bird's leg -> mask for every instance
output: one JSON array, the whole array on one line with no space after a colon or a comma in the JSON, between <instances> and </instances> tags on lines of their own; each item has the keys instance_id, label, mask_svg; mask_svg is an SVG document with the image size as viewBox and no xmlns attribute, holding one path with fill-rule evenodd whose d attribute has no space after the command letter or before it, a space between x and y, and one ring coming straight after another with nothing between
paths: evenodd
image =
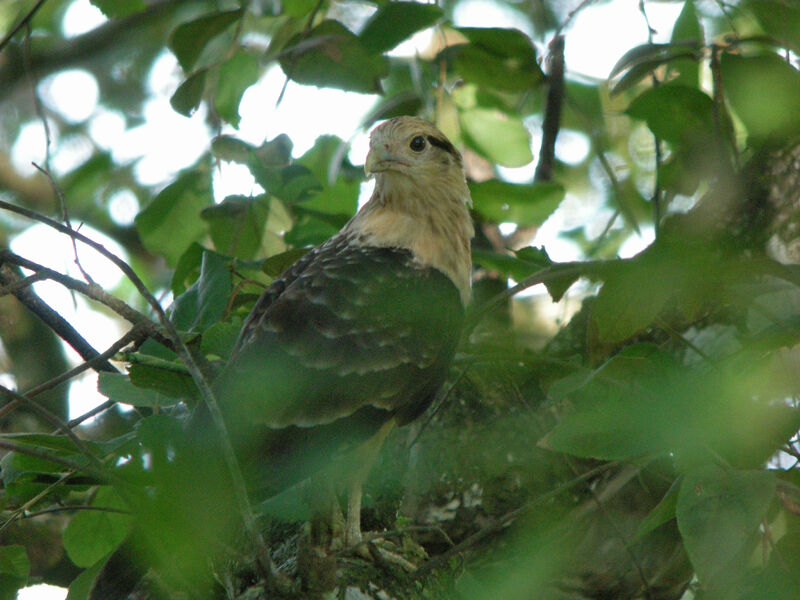
<instances>
[{"instance_id":1,"label":"bird's leg","mask_svg":"<svg viewBox=\"0 0 800 600\"><path fill-rule=\"evenodd\" d=\"M361 543L362 539L360 517L363 485L376 460L380 450L386 438L395 425L394 419L389 419L375 435L356 450L354 457L354 470L349 480L347 490L348 494L347 517L345 525L345 547L351 547Z\"/></svg>"}]
</instances>

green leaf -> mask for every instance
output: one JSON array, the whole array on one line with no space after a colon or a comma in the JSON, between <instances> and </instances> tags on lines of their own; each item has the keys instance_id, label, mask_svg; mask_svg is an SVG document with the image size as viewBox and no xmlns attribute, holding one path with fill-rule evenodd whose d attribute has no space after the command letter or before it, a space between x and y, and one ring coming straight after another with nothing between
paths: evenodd
<instances>
[{"instance_id":1,"label":"green leaf","mask_svg":"<svg viewBox=\"0 0 800 600\"><path fill-rule=\"evenodd\" d=\"M241 9L229 11L212 13L175 27L169 38L168 45L175 55L185 72L191 71L205 47L213 39L242 17L245 12Z\"/></svg>"},{"instance_id":2,"label":"green leaf","mask_svg":"<svg viewBox=\"0 0 800 600\"><path fill-rule=\"evenodd\" d=\"M206 233L206 226L200 217L200 210L212 202L210 177L206 171L191 171L183 174L173 183L164 188L146 208L136 216L135 225L143 243L152 252L164 256L170 264L174 265L190 244L200 239Z\"/></svg>"},{"instance_id":3,"label":"green leaf","mask_svg":"<svg viewBox=\"0 0 800 600\"><path fill-rule=\"evenodd\" d=\"M377 93L381 91L380 80L389 73L389 64L386 58L379 54L374 54L364 47L359 38L337 21L325 20L306 34L298 34L291 39L279 60L282 69L290 78L302 84L336 88L363 93Z\"/></svg>"},{"instance_id":4,"label":"green leaf","mask_svg":"<svg viewBox=\"0 0 800 600\"><path fill-rule=\"evenodd\" d=\"M629 543L634 543L642 539L665 523L675 518L679 487L678 482L672 483L672 485L656 506L647 515L639 524L635 533Z\"/></svg>"},{"instance_id":5,"label":"green leaf","mask_svg":"<svg viewBox=\"0 0 800 600\"><path fill-rule=\"evenodd\" d=\"M110 557L109 555L100 559L95 564L81 572L70 584L66 600L90 600L93 587L97 578Z\"/></svg>"},{"instance_id":6,"label":"green leaf","mask_svg":"<svg viewBox=\"0 0 800 600\"><path fill-rule=\"evenodd\" d=\"M360 183L356 181L346 181L340 180L334 184L326 187L322 191L295 205L305 211L331 215L338 215L342 217L342 225L356 212Z\"/></svg>"},{"instance_id":7,"label":"green leaf","mask_svg":"<svg viewBox=\"0 0 800 600\"><path fill-rule=\"evenodd\" d=\"M526 165L532 161L533 157L530 146L530 137L529 133L520 120L493 109L474 108L460 112L460 119L464 135L471 146L490 161L508 167L518 167Z\"/></svg>"},{"instance_id":8,"label":"green leaf","mask_svg":"<svg viewBox=\"0 0 800 600\"><path fill-rule=\"evenodd\" d=\"M544 76L537 62L535 49L529 37L517 29L495 28L480 28L464 27L456 29L467 38L471 43L454 47L456 72L467 81L481 86L507 91L525 91L541 81Z\"/></svg>"},{"instance_id":9,"label":"green leaf","mask_svg":"<svg viewBox=\"0 0 800 600\"><path fill-rule=\"evenodd\" d=\"M721 573L754 538L775 494L776 479L773 473L758 471L723 470L717 467L705 467L687 474L680 488L676 509L678 524L687 552L701 582L708 582Z\"/></svg>"},{"instance_id":10,"label":"green leaf","mask_svg":"<svg viewBox=\"0 0 800 600\"><path fill-rule=\"evenodd\" d=\"M220 116L234 127L238 127L240 121L239 106L242 96L247 89L258 81L259 73L259 67L257 59L245 51L240 50L219 66L219 79L214 97L215 108Z\"/></svg>"},{"instance_id":11,"label":"green leaf","mask_svg":"<svg viewBox=\"0 0 800 600\"><path fill-rule=\"evenodd\" d=\"M474 210L485 219L494 223L513 222L523 227L542 224L558 206L564 197L565 191L561 184L550 182L526 185L509 183L496 180L490 180L485 182L470 183L470 192L472 197Z\"/></svg>"},{"instance_id":12,"label":"green leaf","mask_svg":"<svg viewBox=\"0 0 800 600\"><path fill-rule=\"evenodd\" d=\"M175 111L189 118L200 104L203 98L207 73L207 69L200 69L188 77L177 89L170 98L170 104Z\"/></svg>"},{"instance_id":13,"label":"green leaf","mask_svg":"<svg viewBox=\"0 0 800 600\"><path fill-rule=\"evenodd\" d=\"M7 575L17 578L26 579L30 572L30 562L25 547L20 545L8 545L0 547L0 574Z\"/></svg>"},{"instance_id":14,"label":"green leaf","mask_svg":"<svg viewBox=\"0 0 800 600\"><path fill-rule=\"evenodd\" d=\"M697 89L680 85L668 84L646 90L633 101L625 112L631 117L644 120L652 132L662 139L688 150L695 150L707 147L714 137L713 126L713 101L705 94Z\"/></svg>"},{"instance_id":15,"label":"green leaf","mask_svg":"<svg viewBox=\"0 0 800 600\"><path fill-rule=\"evenodd\" d=\"M272 256L263 261L261 265L261 270L272 278L277 277L283 273L295 262L309 252L310 248L306 247L293 248L281 253Z\"/></svg>"},{"instance_id":16,"label":"green leaf","mask_svg":"<svg viewBox=\"0 0 800 600\"><path fill-rule=\"evenodd\" d=\"M90 567L115 550L127 536L131 526L131 516L123 513L100 510L79 511L70 521L63 534L64 548L72 562L81 567ZM92 504L97 507L118 510L128 509L113 489L102 486Z\"/></svg>"},{"instance_id":17,"label":"green leaf","mask_svg":"<svg viewBox=\"0 0 800 600\"><path fill-rule=\"evenodd\" d=\"M247 164L250 158L251 154L255 149L253 146L235 137L228 135L221 135L214 138L211 145L211 151L214 156L222 160L234 162L241 164Z\"/></svg>"},{"instance_id":18,"label":"green leaf","mask_svg":"<svg viewBox=\"0 0 800 600\"><path fill-rule=\"evenodd\" d=\"M169 406L175 404L176 400L190 398L196 396L196 387L191 377L181 365L169 365L159 366L143 364L135 364L130 367L130 382L137 388L151 390L154 402L153 406Z\"/></svg>"},{"instance_id":19,"label":"green leaf","mask_svg":"<svg viewBox=\"0 0 800 600\"><path fill-rule=\"evenodd\" d=\"M183 293L191 283L195 281L199 275L203 254L206 249L198 243L193 242L180 257L177 262L171 281L170 288L175 298Z\"/></svg>"},{"instance_id":20,"label":"green leaf","mask_svg":"<svg viewBox=\"0 0 800 600\"><path fill-rule=\"evenodd\" d=\"M800 6L795 2L787 2L783 0L749 0L744 2L742 8L748 11L754 15L765 32L780 43L785 45L796 53L800 52Z\"/></svg>"},{"instance_id":21,"label":"green leaf","mask_svg":"<svg viewBox=\"0 0 800 600\"><path fill-rule=\"evenodd\" d=\"M110 399L125 404L141 407L152 407L160 405L157 396L153 391L134 386L128 376L120 373L114 373L100 372L98 379L98 391Z\"/></svg>"},{"instance_id":22,"label":"green leaf","mask_svg":"<svg viewBox=\"0 0 800 600\"><path fill-rule=\"evenodd\" d=\"M230 356L241 329L241 324L236 324L221 322L213 325L205 331L202 337L201 350L204 355L210 357L218 357L225 360Z\"/></svg>"},{"instance_id":23,"label":"green leaf","mask_svg":"<svg viewBox=\"0 0 800 600\"><path fill-rule=\"evenodd\" d=\"M211 235L215 248L226 255L244 259L252 259L261 248L263 239L266 232L265 225L270 212L270 196L260 195L255 197L237 196L227 197L223 202L205 208L201 213L202 218L208 222Z\"/></svg>"},{"instance_id":24,"label":"green leaf","mask_svg":"<svg viewBox=\"0 0 800 600\"><path fill-rule=\"evenodd\" d=\"M797 107L800 100L800 73L784 60L776 55L745 57L724 53L721 59L721 70L725 92L735 112L744 124L750 136L757 139L785 139L796 134L800 129L800 112Z\"/></svg>"},{"instance_id":25,"label":"green leaf","mask_svg":"<svg viewBox=\"0 0 800 600\"><path fill-rule=\"evenodd\" d=\"M183 331L196 331L201 332L220 320L224 314L232 288L232 281L227 259L216 253L205 250L203 254L200 276L183 294L176 298L169 311L170 317L176 328Z\"/></svg>"},{"instance_id":26,"label":"green leaf","mask_svg":"<svg viewBox=\"0 0 800 600\"><path fill-rule=\"evenodd\" d=\"M704 32L698 17L693 0L686 0L673 28L671 43L689 42L701 48L704 43ZM699 55L693 59L682 59L671 62L670 69L673 73L677 73L677 77L670 79L671 83L695 87L699 86Z\"/></svg>"},{"instance_id":27,"label":"green leaf","mask_svg":"<svg viewBox=\"0 0 800 600\"><path fill-rule=\"evenodd\" d=\"M359 36L364 47L369 51L375 53L383 53L395 47L401 42L416 32L434 25L443 15L443 10L434 4L424 4L403 1L388 3L383 6L368 20Z\"/></svg>"},{"instance_id":28,"label":"green leaf","mask_svg":"<svg viewBox=\"0 0 800 600\"><path fill-rule=\"evenodd\" d=\"M126 0L121 2L120 0L92 0L92 4L98 8L104 15L110 19L120 19L146 10L148 6L144 0Z\"/></svg>"}]
</instances>

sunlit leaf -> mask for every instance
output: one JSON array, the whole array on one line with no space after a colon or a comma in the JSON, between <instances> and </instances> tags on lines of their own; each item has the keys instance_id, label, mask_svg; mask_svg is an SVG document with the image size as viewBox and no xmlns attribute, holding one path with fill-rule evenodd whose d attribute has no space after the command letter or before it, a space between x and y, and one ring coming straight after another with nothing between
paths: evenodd
<instances>
[{"instance_id":1,"label":"sunlit leaf","mask_svg":"<svg viewBox=\"0 0 800 600\"><path fill-rule=\"evenodd\" d=\"M99 374L98 381L98 391L107 397L117 402L134 406L144 406L153 407L159 404L157 394L153 391L134 386L128 376L120 373L106 373L104 372Z\"/></svg>"},{"instance_id":2,"label":"sunlit leaf","mask_svg":"<svg viewBox=\"0 0 800 600\"><path fill-rule=\"evenodd\" d=\"M259 65L255 57L244 51L239 51L219 66L219 79L214 96L214 106L221 117L236 128L239 124L240 116L238 111L242 96L248 87L257 82L259 75Z\"/></svg>"},{"instance_id":3,"label":"sunlit leaf","mask_svg":"<svg viewBox=\"0 0 800 600\"><path fill-rule=\"evenodd\" d=\"M207 44L243 16L243 9L229 11L212 13L183 24L177 26L170 36L168 45L175 55L185 72L191 71Z\"/></svg>"},{"instance_id":4,"label":"sunlit leaf","mask_svg":"<svg viewBox=\"0 0 800 600\"><path fill-rule=\"evenodd\" d=\"M800 113L797 109L800 96L800 73L786 61L776 55L745 57L724 53L721 60L721 68L726 94L735 112L747 128L748 134L756 138L785 138L793 135L800 131Z\"/></svg>"},{"instance_id":5,"label":"sunlit leaf","mask_svg":"<svg viewBox=\"0 0 800 600\"><path fill-rule=\"evenodd\" d=\"M193 171L185 173L161 191L147 207L136 216L135 224L142 241L150 251L165 257L171 264L175 264L190 244L200 239L206 231L206 226L200 217L201 209L212 202L209 173Z\"/></svg>"},{"instance_id":6,"label":"sunlit leaf","mask_svg":"<svg viewBox=\"0 0 800 600\"><path fill-rule=\"evenodd\" d=\"M673 44L688 43L695 44L699 49L704 43L704 33L693 0L686 0L673 28L671 41ZM699 84L699 54L691 58L672 61L670 65L671 72L677 73L677 77L669 78L670 82L696 88Z\"/></svg>"},{"instance_id":7,"label":"sunlit leaf","mask_svg":"<svg viewBox=\"0 0 800 600\"><path fill-rule=\"evenodd\" d=\"M79 511L70 521L64 532L64 547L69 557L78 567L90 567L117 548L130 531L131 516L116 511L128 509L122 501L111 488L101 487L92 504L100 510Z\"/></svg>"},{"instance_id":8,"label":"sunlit leaf","mask_svg":"<svg viewBox=\"0 0 800 600\"><path fill-rule=\"evenodd\" d=\"M515 184L494 180L469 184L474 209L486 219L495 223L513 222L522 227L541 224L559 205L565 194L564 188L559 183Z\"/></svg>"},{"instance_id":9,"label":"sunlit leaf","mask_svg":"<svg viewBox=\"0 0 800 600\"><path fill-rule=\"evenodd\" d=\"M463 27L457 30L469 40L469 44L459 46L454 49L456 69L459 75L469 82L482 86L508 91L522 91L529 89L543 79L543 74L537 62L535 49L530 39L523 33L515 29L495 28Z\"/></svg>"},{"instance_id":10,"label":"sunlit leaf","mask_svg":"<svg viewBox=\"0 0 800 600\"><path fill-rule=\"evenodd\" d=\"M713 580L753 539L774 496L776 483L774 474L762 471L724 470L718 467L707 467L687 474L681 486L676 507L678 526L691 561L702 582Z\"/></svg>"},{"instance_id":11,"label":"sunlit leaf","mask_svg":"<svg viewBox=\"0 0 800 600\"><path fill-rule=\"evenodd\" d=\"M695 88L678 85L667 84L645 91L632 102L626 111L629 116L644 120L652 132L661 138L675 144L692 148L708 144L713 137L713 103L710 97Z\"/></svg>"},{"instance_id":12,"label":"sunlit leaf","mask_svg":"<svg viewBox=\"0 0 800 600\"><path fill-rule=\"evenodd\" d=\"M479 108L461 111L459 115L465 138L469 140L475 149L491 161L507 167L517 167L526 165L532 161L533 157L530 145L530 136L528 131L519 119L507 115L496 110Z\"/></svg>"},{"instance_id":13,"label":"sunlit leaf","mask_svg":"<svg viewBox=\"0 0 800 600\"><path fill-rule=\"evenodd\" d=\"M425 4L404 1L388 3L381 7L367 22L359 35L361 41L365 48L374 53L380 53L390 50L414 33L431 26L444 15L442 9L434 4Z\"/></svg>"}]
</instances>

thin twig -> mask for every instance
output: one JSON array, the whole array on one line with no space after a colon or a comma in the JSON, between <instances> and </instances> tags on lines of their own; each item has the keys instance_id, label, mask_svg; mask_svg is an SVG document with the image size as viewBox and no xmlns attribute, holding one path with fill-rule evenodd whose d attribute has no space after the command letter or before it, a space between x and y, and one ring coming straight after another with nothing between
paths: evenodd
<instances>
[{"instance_id":1,"label":"thin twig","mask_svg":"<svg viewBox=\"0 0 800 600\"><path fill-rule=\"evenodd\" d=\"M85 360L95 359L99 354L71 324L41 299L32 288L28 287L17 291L13 295L34 314L38 317L81 356ZM0 265L0 284L10 284L16 282L19 276L15 275L9 266ZM98 366L105 371L118 372L110 363L106 362Z\"/></svg>"},{"instance_id":2,"label":"thin twig","mask_svg":"<svg viewBox=\"0 0 800 600\"><path fill-rule=\"evenodd\" d=\"M4 37L0 42L0 53L7 46L12 38L22 29L28 25L38 11L47 0L38 0L36 4L31 9Z\"/></svg>"},{"instance_id":3,"label":"thin twig","mask_svg":"<svg viewBox=\"0 0 800 600\"><path fill-rule=\"evenodd\" d=\"M48 461L65 467L70 470L84 473L104 483L120 483L119 478L113 476L109 471L91 466L78 461L63 457L49 452L38 447L14 442L4 437L0 437L0 449L6 450Z\"/></svg>"}]
</instances>

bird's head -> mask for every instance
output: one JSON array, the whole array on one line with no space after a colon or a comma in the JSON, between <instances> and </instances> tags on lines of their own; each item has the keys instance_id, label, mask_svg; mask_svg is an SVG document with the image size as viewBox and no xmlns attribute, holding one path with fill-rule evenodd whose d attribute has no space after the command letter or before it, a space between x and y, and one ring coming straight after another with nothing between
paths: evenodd
<instances>
[{"instance_id":1,"label":"bird's head","mask_svg":"<svg viewBox=\"0 0 800 600\"><path fill-rule=\"evenodd\" d=\"M391 119L381 124L372 131L370 138L370 146L365 165L366 175L374 175L379 186L382 183L402 188L415 187L426 189L435 189L445 187L450 190L457 190L462 193L464 202L470 202L464 177L463 160L459 152L441 131L428 121L417 117L404 116Z\"/></svg>"}]
</instances>

